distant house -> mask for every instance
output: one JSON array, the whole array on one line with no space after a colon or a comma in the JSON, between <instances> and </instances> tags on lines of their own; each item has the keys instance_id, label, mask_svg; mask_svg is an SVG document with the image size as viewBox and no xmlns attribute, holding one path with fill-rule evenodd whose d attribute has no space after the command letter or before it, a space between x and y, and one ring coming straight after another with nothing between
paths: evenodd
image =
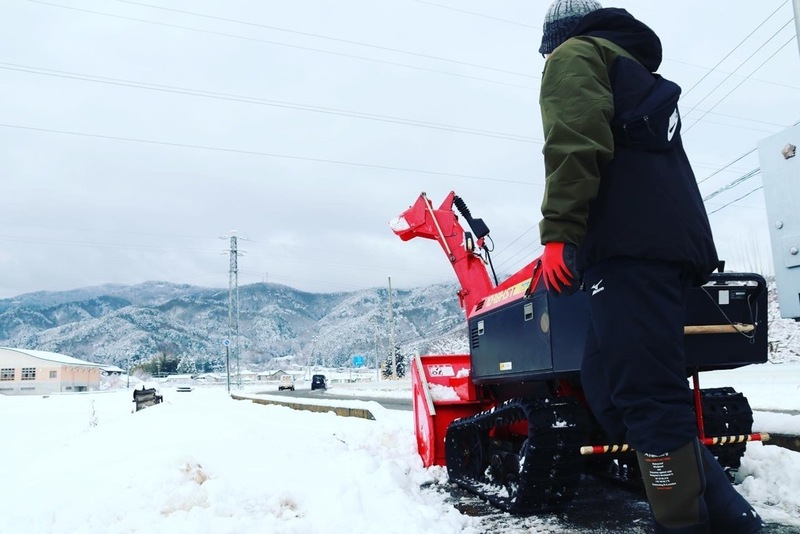
<instances>
[{"instance_id":1,"label":"distant house","mask_svg":"<svg viewBox=\"0 0 800 534\"><path fill-rule=\"evenodd\" d=\"M224 382L226 379L226 375L219 373L204 373L196 376L196 380L203 381L211 383L216 382Z\"/></svg>"},{"instance_id":2,"label":"distant house","mask_svg":"<svg viewBox=\"0 0 800 534\"><path fill-rule=\"evenodd\" d=\"M278 370L276 371L264 371L256 373L256 381L278 381L281 375L290 374L283 370Z\"/></svg>"},{"instance_id":3,"label":"distant house","mask_svg":"<svg viewBox=\"0 0 800 534\"><path fill-rule=\"evenodd\" d=\"M105 364L98 364L81 360L68 356L52 352L12 348L0 347L0 394L10 395L39 394L46 394L60 392L77 392L95 390L99 388L102 369L109 366Z\"/></svg>"},{"instance_id":4,"label":"distant house","mask_svg":"<svg viewBox=\"0 0 800 534\"><path fill-rule=\"evenodd\" d=\"M242 381L246 381L248 382L255 381L257 377L257 372L241 369L238 374Z\"/></svg>"},{"instance_id":5,"label":"distant house","mask_svg":"<svg viewBox=\"0 0 800 534\"><path fill-rule=\"evenodd\" d=\"M110 365L103 365L101 368L101 374L104 376L119 376L126 373L126 371L116 366Z\"/></svg>"}]
</instances>

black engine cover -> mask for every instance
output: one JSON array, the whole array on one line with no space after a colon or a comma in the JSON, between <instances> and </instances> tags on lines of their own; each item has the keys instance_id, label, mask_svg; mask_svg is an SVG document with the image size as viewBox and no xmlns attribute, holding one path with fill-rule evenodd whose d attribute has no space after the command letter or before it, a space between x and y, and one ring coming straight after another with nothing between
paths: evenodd
<instances>
[{"instance_id":1,"label":"black engine cover","mask_svg":"<svg viewBox=\"0 0 800 534\"><path fill-rule=\"evenodd\" d=\"M490 307L503 299L497 295L488 297L478 304L476 311L468 321L473 381L478 384L491 384L556 378L579 372L584 348L588 322L588 293L581 292L569 297L551 297L541 285L527 298L518 291L509 291L517 296L505 303ZM698 368L702 370L733 368L767 361L767 300L766 283L760 275L748 273L716 273L705 286L691 290L687 302L686 325L727 325L731 323L757 324L755 331L745 335L738 333L686 335L687 369Z\"/></svg>"}]
</instances>

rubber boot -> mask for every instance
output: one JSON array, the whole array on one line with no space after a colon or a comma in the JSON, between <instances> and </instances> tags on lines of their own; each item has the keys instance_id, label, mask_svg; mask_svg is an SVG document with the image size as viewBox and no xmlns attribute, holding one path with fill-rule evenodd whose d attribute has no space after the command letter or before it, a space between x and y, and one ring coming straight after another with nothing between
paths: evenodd
<instances>
[{"instance_id":1,"label":"rubber boot","mask_svg":"<svg viewBox=\"0 0 800 534\"><path fill-rule=\"evenodd\" d=\"M708 534L710 530L708 513L704 497L706 481L702 463L699 440L695 438L684 446L664 454L654 454L637 451L637 457L650 507L656 523L656 532L660 534Z\"/></svg>"},{"instance_id":2,"label":"rubber boot","mask_svg":"<svg viewBox=\"0 0 800 534\"><path fill-rule=\"evenodd\" d=\"M722 467L707 447L701 446L701 453L706 481L706 491L704 496L713 532L723 532L727 534L752 534L762 531L763 521L748 502L739 494L729 481Z\"/></svg>"}]
</instances>

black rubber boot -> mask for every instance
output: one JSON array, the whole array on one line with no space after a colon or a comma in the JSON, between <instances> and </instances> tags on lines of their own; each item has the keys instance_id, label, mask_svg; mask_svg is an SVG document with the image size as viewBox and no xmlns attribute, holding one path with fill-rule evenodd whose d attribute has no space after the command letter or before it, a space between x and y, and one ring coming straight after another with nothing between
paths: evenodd
<instances>
[{"instance_id":1,"label":"black rubber boot","mask_svg":"<svg viewBox=\"0 0 800 534\"><path fill-rule=\"evenodd\" d=\"M727 534L752 534L762 531L763 521L748 502L739 494L729 481L722 467L707 447L701 446L701 453L706 482L705 500L713 532L723 532Z\"/></svg>"},{"instance_id":2,"label":"black rubber boot","mask_svg":"<svg viewBox=\"0 0 800 534\"><path fill-rule=\"evenodd\" d=\"M653 454L637 451L637 457L649 503L656 523L656 532L660 534L708 534L710 530L708 513L704 497L706 482L702 461L699 441L695 438L685 445L675 450L662 454Z\"/></svg>"}]
</instances>

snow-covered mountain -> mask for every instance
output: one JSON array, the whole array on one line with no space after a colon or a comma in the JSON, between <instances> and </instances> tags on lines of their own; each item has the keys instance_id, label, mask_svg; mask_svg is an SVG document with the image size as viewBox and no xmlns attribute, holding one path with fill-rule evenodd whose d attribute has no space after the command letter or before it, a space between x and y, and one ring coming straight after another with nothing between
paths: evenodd
<instances>
[{"instance_id":1,"label":"snow-covered mountain","mask_svg":"<svg viewBox=\"0 0 800 534\"><path fill-rule=\"evenodd\" d=\"M38 292L0 300L0 345L58 352L91 361L116 364L124 368L131 362L145 361L160 354L192 358L200 364L220 364L226 355L223 340L229 337L229 294L227 289L214 289L157 282L131 286L107 285L62 292ZM363 355L372 362L377 354L383 359L388 352L390 333L388 289L372 289L346 293L311 294L280 285L261 283L239 287L239 352L242 363L264 366L276 358L293 356L301 363L315 361L325 365L346 365L354 355ZM455 284L443 284L409 290L393 290L394 337L403 352L426 351L433 344L463 340L462 345L466 351L465 320L457 301Z\"/></svg>"},{"instance_id":2,"label":"snow-covered mountain","mask_svg":"<svg viewBox=\"0 0 800 534\"><path fill-rule=\"evenodd\" d=\"M222 368L225 355L223 340L229 337L229 290L156 282L131 286L107 285L60 292L38 292L0 300L0 345L58 352L91 361L115 364L122 367L160 355L192 359L201 368ZM270 367L277 358L293 357L296 363L346 367L354 355L363 355L367 361L383 360L388 353L391 335L387 289L381 288L342 293L322 294L307 293L282 285L260 283L239 287L239 362L254 368ZM468 352L464 314L458 304L456 284L440 284L408 290L395 290L393 296L394 335L402 352L443 353ZM775 362L800 361L800 323L780 318L774 286L770 283L769 324L770 360Z\"/></svg>"}]
</instances>

